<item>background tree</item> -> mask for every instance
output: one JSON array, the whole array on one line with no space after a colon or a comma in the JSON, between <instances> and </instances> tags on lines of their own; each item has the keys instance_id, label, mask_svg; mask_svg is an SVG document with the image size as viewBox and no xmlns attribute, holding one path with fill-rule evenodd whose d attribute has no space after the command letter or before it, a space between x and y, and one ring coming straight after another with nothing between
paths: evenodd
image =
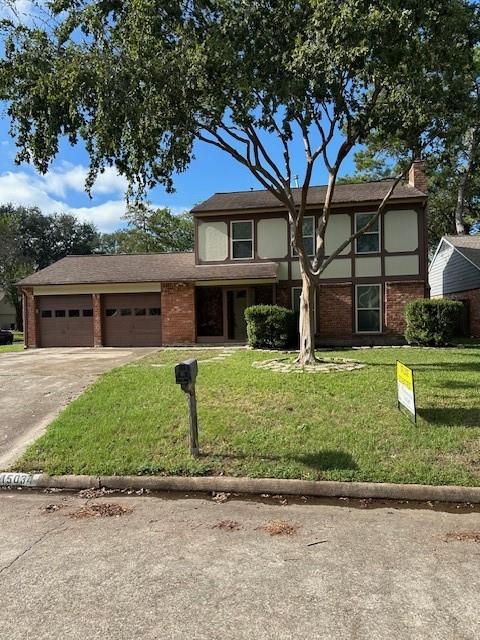
<instances>
[{"instance_id":1,"label":"background tree","mask_svg":"<svg viewBox=\"0 0 480 640\"><path fill-rule=\"evenodd\" d=\"M128 223L128 229L118 230L110 234L103 234L101 244L101 251L105 253L140 253L189 251L193 250L194 236L194 228L192 215L187 212L177 215L173 214L168 208L154 208L144 203L136 203L128 206L127 212L124 217Z\"/></svg>"},{"instance_id":2,"label":"background tree","mask_svg":"<svg viewBox=\"0 0 480 640\"><path fill-rule=\"evenodd\" d=\"M84 0L53 0L50 6L58 25L52 29L11 27L0 72L0 94L10 101L9 113L19 149L17 161L31 161L43 172L57 152L59 137L65 134L73 145L82 136L92 161L86 188L91 187L99 171L111 163L127 178L133 192L140 195L159 182L172 190L174 173L186 170L197 140L218 148L246 168L288 211L293 246L298 254L302 278L299 363L314 362L313 300L322 273L342 250L373 225L385 209L397 183L404 177L404 170L387 186L385 197L371 222L326 257L325 240L337 177L347 155L373 132L385 140L395 139L404 155L433 146L445 133L447 114L462 112L466 94L466 81L470 78L474 9L466 0L313 0L204 0L185 3L168 0L134 0L95 2ZM302 230L309 189L318 161L328 176L328 189L316 232L316 252L312 259L305 252ZM293 167L301 176L301 189L292 188ZM302 172L297 142L304 148Z\"/></svg>"},{"instance_id":3,"label":"background tree","mask_svg":"<svg viewBox=\"0 0 480 640\"><path fill-rule=\"evenodd\" d=\"M5 290L9 301L15 307L17 328L21 329L23 324L21 296L16 285L20 279L39 269L43 268L68 255L75 254L82 255L94 253L99 245L99 234L92 224L80 222L70 214L43 215L37 207L30 208L8 204L0 207L0 287Z\"/></svg>"},{"instance_id":4,"label":"background tree","mask_svg":"<svg viewBox=\"0 0 480 640\"><path fill-rule=\"evenodd\" d=\"M453 110L447 115L446 132L443 145L429 150L426 166L429 185L429 213L428 217L429 247L432 252L443 235L463 235L470 229L471 225L480 219L480 53L476 47L473 53L470 93L463 110L459 113ZM387 139L373 132L366 141L365 148L355 153L356 170L353 176L345 176L343 182L384 179L394 177L405 163L401 156L401 145L393 138Z\"/></svg>"}]
</instances>

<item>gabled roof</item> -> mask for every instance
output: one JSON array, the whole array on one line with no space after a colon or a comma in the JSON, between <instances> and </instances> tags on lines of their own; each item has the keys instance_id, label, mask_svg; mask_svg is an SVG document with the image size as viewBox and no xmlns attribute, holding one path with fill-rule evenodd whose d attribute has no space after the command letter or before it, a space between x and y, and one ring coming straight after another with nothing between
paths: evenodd
<instances>
[{"instance_id":1,"label":"gabled roof","mask_svg":"<svg viewBox=\"0 0 480 640\"><path fill-rule=\"evenodd\" d=\"M171 282L217 280L268 279L277 278L278 264L272 262L252 263L238 263L207 265L195 265L195 258L192 252L103 255L69 256L21 280L18 286L33 286L79 284L129 283L142 282Z\"/></svg>"},{"instance_id":2,"label":"gabled roof","mask_svg":"<svg viewBox=\"0 0 480 640\"><path fill-rule=\"evenodd\" d=\"M281 205L274 195L266 190L253 190L240 192L222 193L217 193L193 208L193 214L236 211L234 212L264 209L280 209ZM333 205L364 203L382 201L394 181L387 180L357 183L339 184L334 188ZM392 195L392 200L426 199L425 193L408 184L399 184L395 189ZM324 203L327 185L310 187L308 195L308 206L320 206ZM300 203L301 189L292 189L295 202Z\"/></svg>"},{"instance_id":3,"label":"gabled roof","mask_svg":"<svg viewBox=\"0 0 480 640\"><path fill-rule=\"evenodd\" d=\"M480 270L480 235L474 236L445 236L441 239L444 240L449 244L465 258Z\"/></svg>"}]
</instances>

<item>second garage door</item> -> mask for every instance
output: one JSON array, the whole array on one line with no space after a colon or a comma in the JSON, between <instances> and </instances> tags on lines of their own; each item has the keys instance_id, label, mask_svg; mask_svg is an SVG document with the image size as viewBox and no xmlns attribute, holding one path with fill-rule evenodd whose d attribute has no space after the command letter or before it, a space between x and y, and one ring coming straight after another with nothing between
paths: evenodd
<instances>
[{"instance_id":1,"label":"second garage door","mask_svg":"<svg viewBox=\"0 0 480 640\"><path fill-rule=\"evenodd\" d=\"M145 293L141 294L111 294L103 296L104 334L104 345L125 347L130 346L161 346L161 314L160 293Z\"/></svg>"}]
</instances>

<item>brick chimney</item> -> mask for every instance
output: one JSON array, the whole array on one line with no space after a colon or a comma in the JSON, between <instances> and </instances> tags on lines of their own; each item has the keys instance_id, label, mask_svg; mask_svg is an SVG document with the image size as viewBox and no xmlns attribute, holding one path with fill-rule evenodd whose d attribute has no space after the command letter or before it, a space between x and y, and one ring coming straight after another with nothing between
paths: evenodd
<instances>
[{"instance_id":1,"label":"brick chimney","mask_svg":"<svg viewBox=\"0 0 480 640\"><path fill-rule=\"evenodd\" d=\"M428 183L423 161L419 160L415 160L412 165L409 172L409 185L416 188L426 194L428 190Z\"/></svg>"}]
</instances>

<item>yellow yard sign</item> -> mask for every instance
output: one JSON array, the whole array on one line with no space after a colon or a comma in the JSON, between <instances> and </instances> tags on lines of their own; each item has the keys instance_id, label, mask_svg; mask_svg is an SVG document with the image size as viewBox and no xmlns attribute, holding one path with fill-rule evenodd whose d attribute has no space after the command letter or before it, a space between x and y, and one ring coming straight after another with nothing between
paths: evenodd
<instances>
[{"instance_id":1,"label":"yellow yard sign","mask_svg":"<svg viewBox=\"0 0 480 640\"><path fill-rule=\"evenodd\" d=\"M396 367L398 401L398 407L403 406L410 413L413 418L414 422L416 422L416 413L415 392L413 370L397 360Z\"/></svg>"}]
</instances>

